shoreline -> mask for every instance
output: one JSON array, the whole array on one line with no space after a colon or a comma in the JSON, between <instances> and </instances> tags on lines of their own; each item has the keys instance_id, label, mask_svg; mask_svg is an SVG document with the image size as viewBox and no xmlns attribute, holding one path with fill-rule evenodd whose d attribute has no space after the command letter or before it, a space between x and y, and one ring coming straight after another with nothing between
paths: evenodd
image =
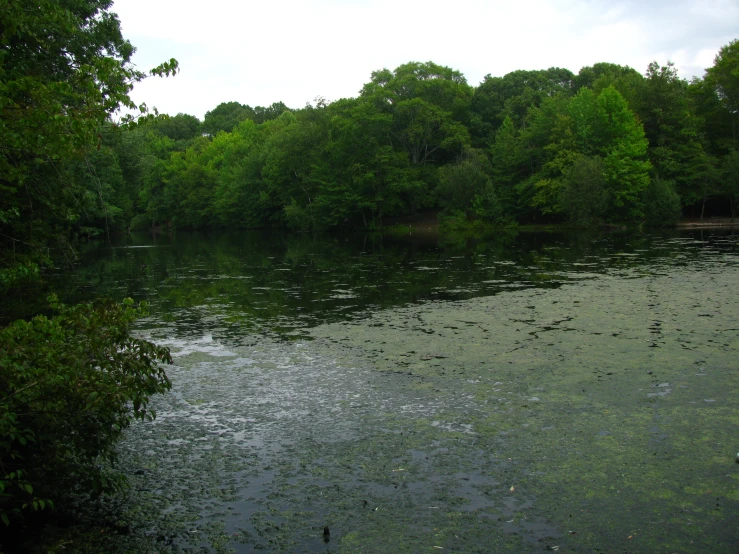
<instances>
[{"instance_id":1,"label":"shoreline","mask_svg":"<svg viewBox=\"0 0 739 554\"><path fill-rule=\"evenodd\" d=\"M386 227L406 227L410 233L425 234L439 234L441 225L433 213L433 218L428 214L393 218L386 222ZM727 217L707 218L703 221L695 219L685 219L676 223L672 228L677 229L734 229L739 228L739 218L733 219ZM527 224L514 227L519 231L540 231L558 229L564 230L575 229L562 223L556 224ZM617 228L628 229L628 225L609 225L583 229L584 230L597 230L606 227L610 229Z\"/></svg>"}]
</instances>

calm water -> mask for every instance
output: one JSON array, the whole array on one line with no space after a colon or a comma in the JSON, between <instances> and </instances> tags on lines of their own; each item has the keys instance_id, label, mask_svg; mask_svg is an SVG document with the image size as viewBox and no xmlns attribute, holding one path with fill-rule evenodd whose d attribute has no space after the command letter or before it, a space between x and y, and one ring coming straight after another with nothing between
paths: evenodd
<instances>
[{"instance_id":1,"label":"calm water","mask_svg":"<svg viewBox=\"0 0 739 554\"><path fill-rule=\"evenodd\" d=\"M133 237L118 246L90 245L79 269L50 283L67 302L102 294L150 301L153 314L140 323L140 333L173 349L172 392L156 399L157 420L131 428L121 448L122 465L134 486L119 516L131 532L112 538L106 548L137 551L404 552L739 552L739 355L739 236L729 233L674 232L667 234L513 234L489 240L281 236L254 233ZM42 292L35 289L6 310L6 316L18 315Z\"/></svg>"}]
</instances>

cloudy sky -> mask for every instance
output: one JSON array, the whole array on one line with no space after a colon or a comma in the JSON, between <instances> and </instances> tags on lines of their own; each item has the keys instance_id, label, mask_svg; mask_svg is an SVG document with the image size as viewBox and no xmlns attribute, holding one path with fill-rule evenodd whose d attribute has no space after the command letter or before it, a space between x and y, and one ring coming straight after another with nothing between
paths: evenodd
<instances>
[{"instance_id":1,"label":"cloudy sky","mask_svg":"<svg viewBox=\"0 0 739 554\"><path fill-rule=\"evenodd\" d=\"M294 0L200 0L114 0L113 11L119 14L124 35L138 48L133 62L145 71L174 56L180 63L181 73L170 79L151 78L137 86L132 99L156 107L165 114L187 113L200 117L223 101L236 101L253 106L281 101L296 109L320 96L330 101L356 95L374 69L393 68L409 61L431 61L460 70L474 87L488 74L500 76L517 69L540 69L554 66L565 67L576 73L582 66L604 61L627 65L643 72L651 60L675 62L682 77L702 76L720 47L739 37L739 0L313 0L309 2Z\"/></svg>"}]
</instances>

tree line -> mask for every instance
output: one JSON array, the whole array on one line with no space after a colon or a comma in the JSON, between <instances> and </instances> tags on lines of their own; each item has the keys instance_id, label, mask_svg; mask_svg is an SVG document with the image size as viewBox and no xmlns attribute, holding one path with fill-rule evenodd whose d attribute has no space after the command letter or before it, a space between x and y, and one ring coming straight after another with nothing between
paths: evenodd
<instances>
[{"instance_id":1,"label":"tree line","mask_svg":"<svg viewBox=\"0 0 739 554\"><path fill-rule=\"evenodd\" d=\"M26 83L27 73L17 76L14 89L3 82L2 177L0 207L0 281L9 282L58 257L74 258L73 241L78 237L165 226L177 228L288 228L300 231L347 228L379 229L390 218L432 210L457 223L476 221L490 226L564 222L577 226L612 224L671 225L684 216L724 215L735 217L739 195L739 145L737 135L739 112L739 41L723 46L703 78L682 79L673 64L651 63L643 75L630 67L601 62L575 73L563 68L512 72L500 77L486 76L477 87L470 86L460 71L428 62L375 71L356 97L329 102L319 99L301 109L291 109L278 101L267 108L226 101L205 114L203 121L189 114L145 118L145 123L112 123L110 106L131 104L126 93L145 75L132 72L108 77L90 70L89 79L102 81L97 118L84 111L87 92L50 88L40 79ZM60 114L47 121L47 111L11 107L21 93L47 102ZM53 62L39 53L30 60L39 65L39 72L53 72ZM60 95L72 106L78 100L80 114L54 104ZM121 44L121 55L130 56L130 43ZM29 92L43 83L43 95Z\"/></svg>"},{"instance_id":2,"label":"tree line","mask_svg":"<svg viewBox=\"0 0 739 554\"><path fill-rule=\"evenodd\" d=\"M672 225L683 216L702 217L708 213L735 217L739 195L739 145L737 141L739 42L734 41L722 48L704 77L689 82L679 76L673 64L650 64L645 73L606 62L583 68L576 74L561 68L513 72L501 77L487 76L476 88L469 85L461 72L431 63L414 62L374 72L357 97L328 102L320 99L296 111L279 102L265 108L230 102L221 104L200 119L180 113L126 133L103 133L102 146L78 168L78 179L89 180L87 216L78 220L93 233L107 227L122 229L168 225L178 228L249 228L284 227L304 231L344 227L378 229L390 218L434 209L453 219L498 225L563 222L578 226L609 224Z\"/></svg>"}]
</instances>

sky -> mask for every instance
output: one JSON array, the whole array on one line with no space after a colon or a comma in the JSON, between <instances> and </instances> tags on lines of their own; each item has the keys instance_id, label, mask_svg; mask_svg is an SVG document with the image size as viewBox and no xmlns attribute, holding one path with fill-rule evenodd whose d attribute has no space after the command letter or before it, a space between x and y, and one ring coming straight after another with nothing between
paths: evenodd
<instances>
[{"instance_id":1,"label":"sky","mask_svg":"<svg viewBox=\"0 0 739 554\"><path fill-rule=\"evenodd\" d=\"M221 102L235 101L252 106L267 106L280 100L292 108L301 108L319 98L329 101L356 96L375 70L392 69L411 61L431 61L463 72L469 84L476 87L486 75L501 76L518 69L532 70L558 66L577 73L581 67L604 61L629 66L643 73L651 61L675 63L681 77L702 76L720 48L739 37L739 0L415 0L208 0L114 0L112 11L119 15L123 34L138 49L132 60L140 70L148 70L173 57L179 61L181 73L167 79L152 77L135 86L131 99L168 114L187 113L201 118Z\"/></svg>"}]
</instances>

